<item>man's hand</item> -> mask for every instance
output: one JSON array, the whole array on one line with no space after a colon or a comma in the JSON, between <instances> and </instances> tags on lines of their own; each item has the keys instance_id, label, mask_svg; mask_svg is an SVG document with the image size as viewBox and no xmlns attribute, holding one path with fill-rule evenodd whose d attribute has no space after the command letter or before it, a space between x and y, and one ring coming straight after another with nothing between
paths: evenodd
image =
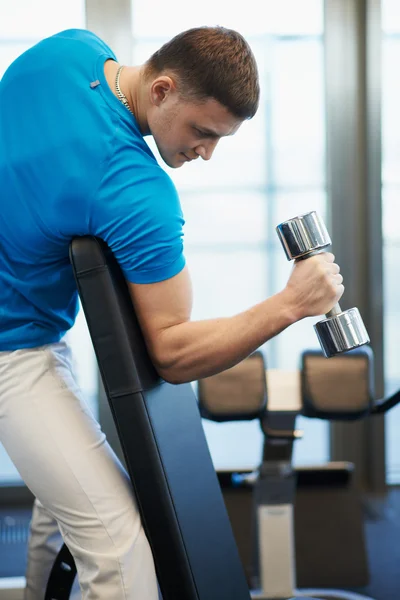
<instances>
[{"instance_id":1,"label":"man's hand","mask_svg":"<svg viewBox=\"0 0 400 600\"><path fill-rule=\"evenodd\" d=\"M296 320L306 317L316 316L326 314L340 299L344 291L343 278L340 272L340 267L334 262L335 256L331 253L324 252L305 259L296 261L293 266L292 272L284 291L287 298L287 302L292 305Z\"/></svg>"}]
</instances>

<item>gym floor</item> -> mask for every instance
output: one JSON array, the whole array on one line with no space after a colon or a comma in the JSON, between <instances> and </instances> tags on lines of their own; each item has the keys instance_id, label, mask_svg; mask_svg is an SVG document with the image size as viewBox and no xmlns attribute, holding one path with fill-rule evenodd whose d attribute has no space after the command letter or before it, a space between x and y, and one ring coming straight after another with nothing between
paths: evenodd
<instances>
[{"instance_id":1,"label":"gym floor","mask_svg":"<svg viewBox=\"0 0 400 600\"><path fill-rule=\"evenodd\" d=\"M370 583L368 587L356 591L363 592L378 600L399 600L400 596L400 487L392 487L384 504L372 498L368 498L368 505L371 509L366 516L366 537L368 550L370 573Z\"/></svg>"},{"instance_id":2,"label":"gym floor","mask_svg":"<svg viewBox=\"0 0 400 600\"><path fill-rule=\"evenodd\" d=\"M376 600L399 600L400 596L400 487L392 487L384 503L373 498L368 498L366 514L366 534L371 578L368 586L361 589L354 590L371 596ZM29 508L4 508L0 508L0 577L19 577L24 575L26 560L26 552L29 524L31 513Z\"/></svg>"}]
</instances>

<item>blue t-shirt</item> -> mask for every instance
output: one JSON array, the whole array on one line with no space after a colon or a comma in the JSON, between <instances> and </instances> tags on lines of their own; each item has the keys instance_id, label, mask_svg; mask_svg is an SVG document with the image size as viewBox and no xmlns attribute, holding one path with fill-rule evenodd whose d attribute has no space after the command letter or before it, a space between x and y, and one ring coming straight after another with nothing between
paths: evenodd
<instances>
[{"instance_id":1,"label":"blue t-shirt","mask_svg":"<svg viewBox=\"0 0 400 600\"><path fill-rule=\"evenodd\" d=\"M109 47L91 32L84 30L68 30L43 40L23 54L9 67L0 83L0 351L37 346L59 341L74 323L79 307L78 295L69 258L69 245L73 236L92 235L100 237L110 246L128 281L138 283L153 283L173 277L183 269L185 262L183 251L183 216L177 192L169 176L160 166L141 134L135 119L111 91L104 76L104 63L108 58L117 59Z\"/></svg>"}]
</instances>

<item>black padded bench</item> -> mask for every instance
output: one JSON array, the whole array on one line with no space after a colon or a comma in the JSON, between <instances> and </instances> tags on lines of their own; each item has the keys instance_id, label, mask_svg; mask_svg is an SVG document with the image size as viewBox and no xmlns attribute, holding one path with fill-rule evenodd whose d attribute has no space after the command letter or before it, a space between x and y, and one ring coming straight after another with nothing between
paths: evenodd
<instances>
[{"instance_id":1,"label":"black padded bench","mask_svg":"<svg viewBox=\"0 0 400 600\"><path fill-rule=\"evenodd\" d=\"M135 490L144 527L152 549L163 600L250 600L250 594L204 433L196 399L190 384L172 385L159 378L149 358L135 315L128 288L119 265L107 245L97 237L85 236L73 239L70 248L70 258L102 379L119 436L129 474ZM75 573L72 557L64 545L54 567L47 587L46 600L62 600L68 598Z\"/></svg>"}]
</instances>

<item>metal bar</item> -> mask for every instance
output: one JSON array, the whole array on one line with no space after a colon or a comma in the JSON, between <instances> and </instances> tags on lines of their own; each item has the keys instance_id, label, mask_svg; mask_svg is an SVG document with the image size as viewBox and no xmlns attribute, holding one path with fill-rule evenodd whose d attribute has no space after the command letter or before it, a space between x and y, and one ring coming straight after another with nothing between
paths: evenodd
<instances>
[{"instance_id":1,"label":"metal bar","mask_svg":"<svg viewBox=\"0 0 400 600\"><path fill-rule=\"evenodd\" d=\"M377 401L371 412L372 415L382 414L387 412L396 406L400 403L400 390L389 397Z\"/></svg>"}]
</instances>

